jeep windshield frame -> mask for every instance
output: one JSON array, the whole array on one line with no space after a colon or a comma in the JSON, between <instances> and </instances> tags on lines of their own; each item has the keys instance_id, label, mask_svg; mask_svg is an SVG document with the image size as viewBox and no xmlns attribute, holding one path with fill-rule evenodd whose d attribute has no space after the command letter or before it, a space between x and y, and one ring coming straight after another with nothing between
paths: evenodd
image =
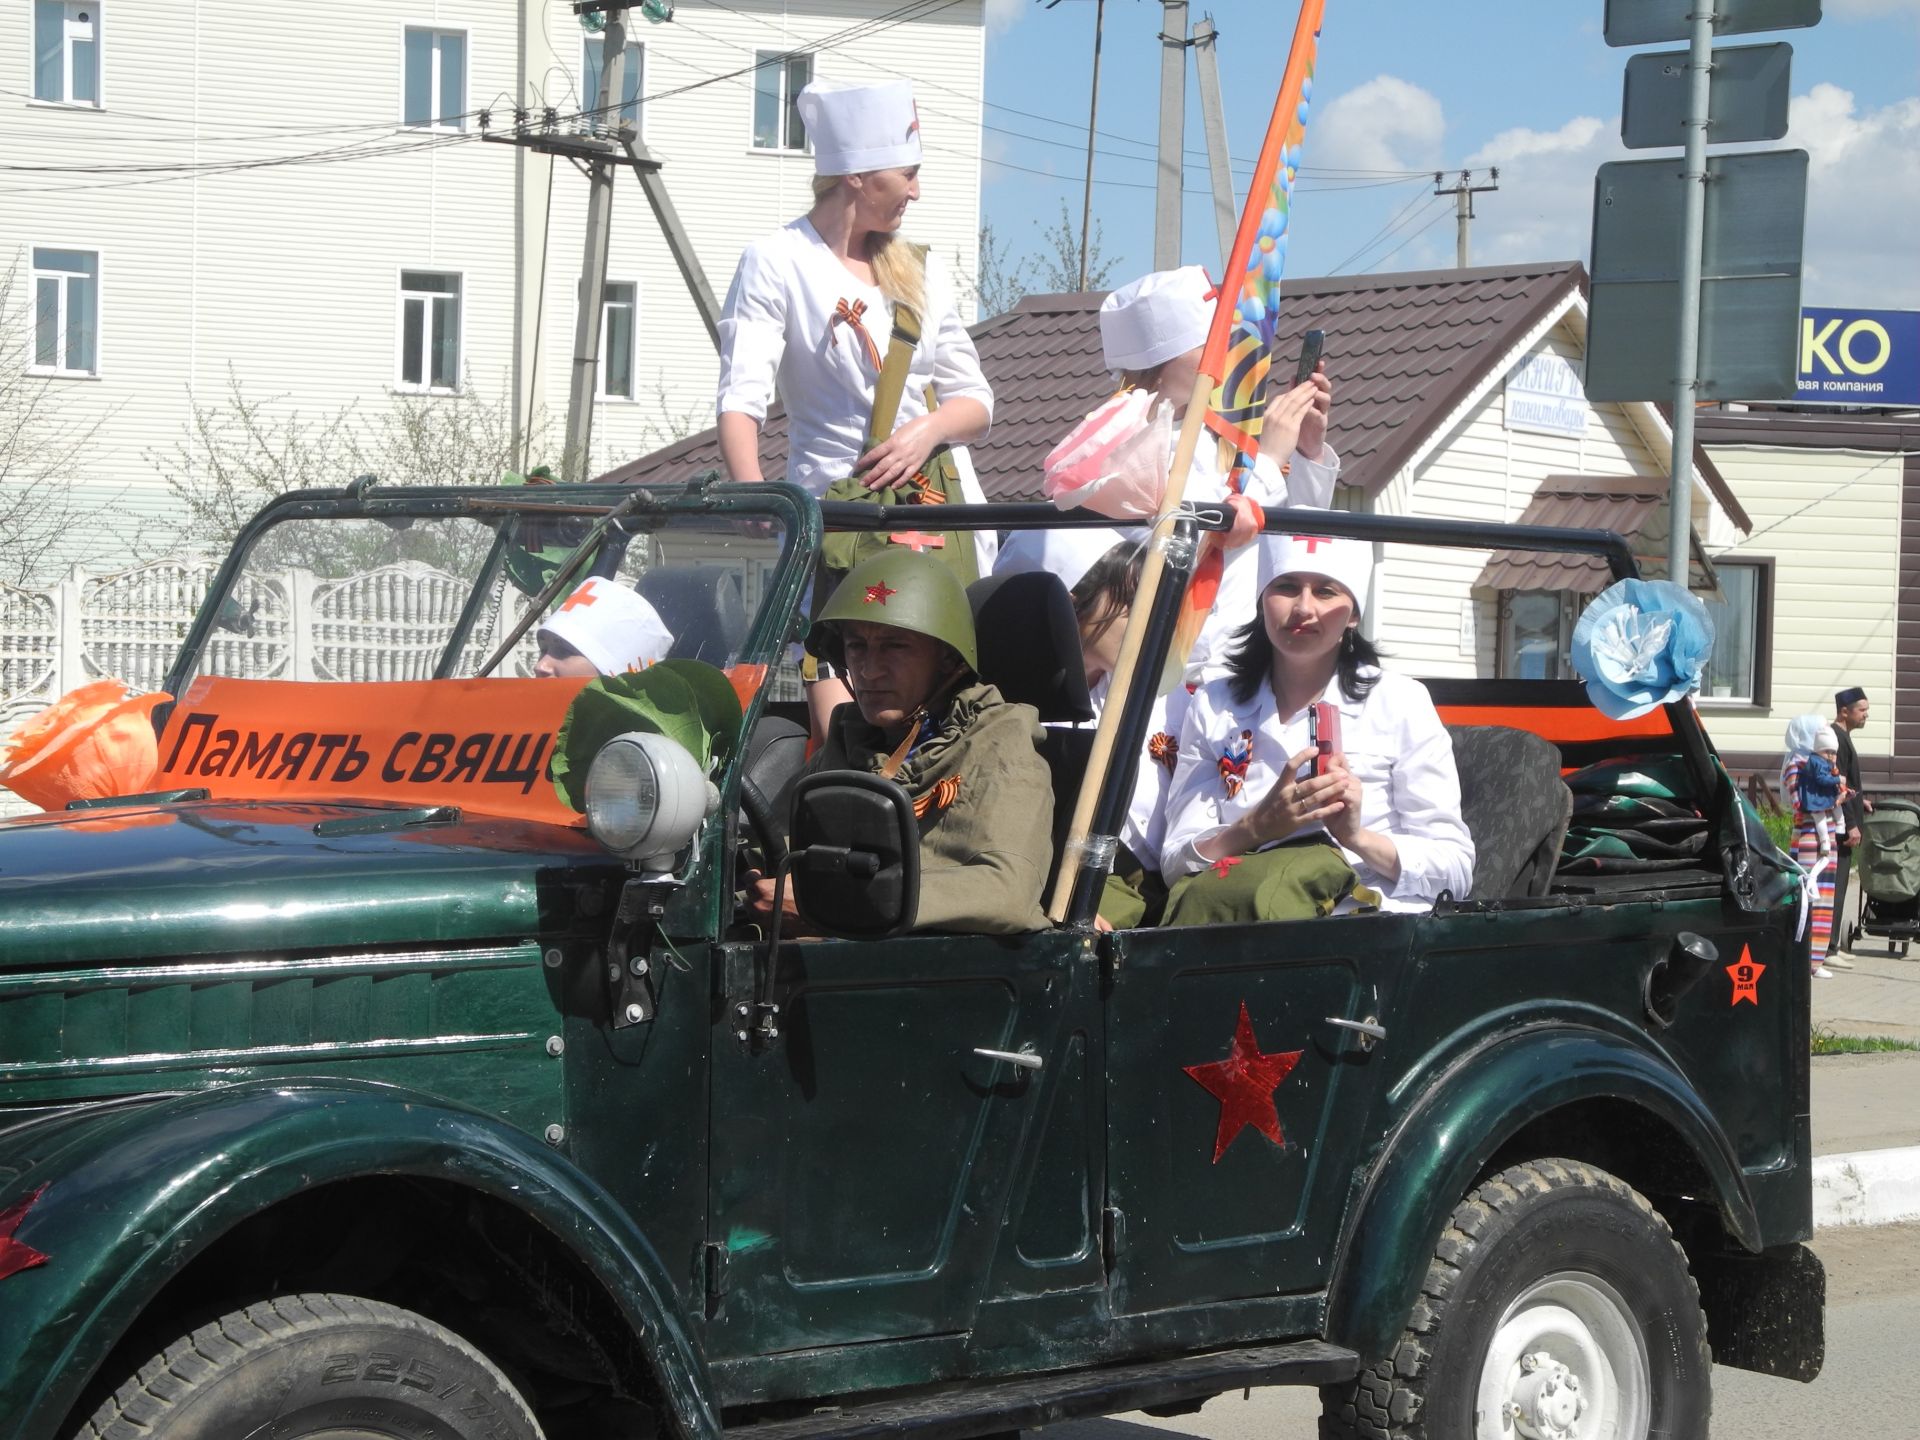
<instances>
[{"instance_id":1,"label":"jeep windshield frame","mask_svg":"<svg viewBox=\"0 0 1920 1440\"><path fill-rule=\"evenodd\" d=\"M514 627L514 640L536 625L553 597L589 572L609 548L621 553L635 539L683 522L764 521L780 553L739 647L742 661L771 662L785 640L811 568L796 559L818 551L819 513L801 490L783 483L733 484L695 482L668 487L594 483L559 486L384 487L358 483L343 489L294 491L269 503L242 528L220 566L165 678L164 689L178 697L200 672L208 648L252 560L280 528L293 523L364 522L465 521L480 523L494 532L483 559L467 576L473 587L434 664L432 679L454 676L486 600L502 582L515 541L544 527L548 535L565 535L564 559L550 541L543 553L553 557L551 572ZM497 667L505 647L491 647L482 674Z\"/></svg>"}]
</instances>

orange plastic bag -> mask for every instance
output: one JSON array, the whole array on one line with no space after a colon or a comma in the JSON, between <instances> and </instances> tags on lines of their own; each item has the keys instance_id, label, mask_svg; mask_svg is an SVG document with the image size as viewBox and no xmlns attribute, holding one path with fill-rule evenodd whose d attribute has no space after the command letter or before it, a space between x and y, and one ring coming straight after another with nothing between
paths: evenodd
<instances>
[{"instance_id":1,"label":"orange plastic bag","mask_svg":"<svg viewBox=\"0 0 1920 1440\"><path fill-rule=\"evenodd\" d=\"M0 743L0 783L45 810L61 809L73 801L139 793L150 788L158 768L158 748L150 712L173 697L161 692L130 696L124 683L106 678L75 689L20 726L9 740Z\"/></svg>"}]
</instances>

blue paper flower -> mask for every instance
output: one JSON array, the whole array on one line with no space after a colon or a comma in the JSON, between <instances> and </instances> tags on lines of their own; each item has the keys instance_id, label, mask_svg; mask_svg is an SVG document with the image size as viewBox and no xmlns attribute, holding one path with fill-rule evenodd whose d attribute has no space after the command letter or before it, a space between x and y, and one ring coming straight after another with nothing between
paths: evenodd
<instances>
[{"instance_id":1,"label":"blue paper flower","mask_svg":"<svg viewBox=\"0 0 1920 1440\"><path fill-rule=\"evenodd\" d=\"M1703 603L1679 585L1670 582L1627 579L1612 585L1590 603L1573 629L1571 664L1586 684L1590 702L1612 719L1632 719L1697 690L1713 647L1715 628Z\"/></svg>"}]
</instances>

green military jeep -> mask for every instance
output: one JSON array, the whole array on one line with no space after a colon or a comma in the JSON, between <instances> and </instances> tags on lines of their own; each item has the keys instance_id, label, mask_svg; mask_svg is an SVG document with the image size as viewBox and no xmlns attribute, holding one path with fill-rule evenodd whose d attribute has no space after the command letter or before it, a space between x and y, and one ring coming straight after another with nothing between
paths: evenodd
<instances>
[{"instance_id":1,"label":"green military jeep","mask_svg":"<svg viewBox=\"0 0 1920 1440\"><path fill-rule=\"evenodd\" d=\"M791 486L306 491L275 502L247 528L206 596L170 675L152 791L0 823L0 1440L88 1437L974 1436L1137 1407L1172 1414L1247 1385L1320 1386L1324 1437L1705 1437L1712 1360L1807 1380L1821 1365L1823 1274L1809 1251L1808 960L1794 875L1745 810L1687 703L1615 724L1570 684L1450 680L1429 687L1455 735L1479 858L1474 895L1423 914L1351 914L1284 924L1096 931L1103 848L1074 847L1067 921L1021 938L913 933L912 823L825 780L793 798L803 739L786 659L825 530L906 530L914 510L817 505ZM529 628L587 572L634 583L665 618L686 673L730 678L745 727L711 746L617 740L589 832L545 776L575 682L527 679ZM1334 515L1325 529L1382 544L1578 552L1633 570L1614 535ZM983 622L983 676L1059 720L1057 626ZM746 865L783 867L824 940L773 945L744 921L736 894ZM1653 784L1693 821L1691 846L1573 843L1630 802ZM943 510L958 529L1077 523L1041 505ZM1063 818L1079 779L1073 730L1049 740ZM1123 765L1098 798L1095 834L1115 832L1133 778ZM1178 525L1172 565L1226 518L1202 506ZM1178 585L1146 616L1149 657L1170 643ZM1122 754L1141 745L1148 695L1121 718ZM1215 1068L1229 1098L1182 1072Z\"/></svg>"}]
</instances>

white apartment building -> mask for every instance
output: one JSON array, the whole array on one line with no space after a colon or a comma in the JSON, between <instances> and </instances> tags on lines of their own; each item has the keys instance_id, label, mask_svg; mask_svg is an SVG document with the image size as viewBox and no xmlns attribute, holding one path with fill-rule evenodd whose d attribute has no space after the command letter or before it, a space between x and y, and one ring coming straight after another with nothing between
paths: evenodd
<instances>
[{"instance_id":1,"label":"white apartment building","mask_svg":"<svg viewBox=\"0 0 1920 1440\"><path fill-rule=\"evenodd\" d=\"M0 275L12 267L17 365L49 378L48 413L97 430L68 484L136 530L163 531L176 507L150 458L184 439L193 399L218 403L231 375L274 416L374 415L403 395L478 394L549 439L526 463L560 456L589 185L570 160L482 138L514 131L517 113L573 131L595 102L602 38L585 30L569 0L270 0L237 9L189 0L13 0L0 6ZM902 75L915 81L926 149L922 200L909 215L908 232L972 275L979 222L985 0L658 0L667 23L630 11L627 101L715 294L723 296L741 247L808 208L811 161L791 97L812 77L849 82ZM593 449L596 472L711 422L715 350L634 175L622 170L616 184ZM112 563L110 539L75 535L67 560Z\"/></svg>"}]
</instances>

